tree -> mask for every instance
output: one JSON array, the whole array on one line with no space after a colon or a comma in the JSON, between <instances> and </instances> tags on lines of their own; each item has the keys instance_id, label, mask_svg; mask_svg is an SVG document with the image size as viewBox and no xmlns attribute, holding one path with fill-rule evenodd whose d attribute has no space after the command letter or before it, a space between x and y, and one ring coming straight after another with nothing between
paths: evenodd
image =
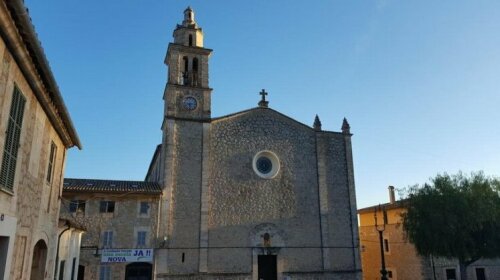
<instances>
[{"instance_id":1,"label":"tree","mask_svg":"<svg viewBox=\"0 0 500 280\"><path fill-rule=\"evenodd\" d=\"M460 267L461 280L467 280L466 272L467 266L481 258L489 258L500 257L500 181L495 178L487 177L480 171L467 176L461 173L451 176L446 174L437 176L431 179L431 183L427 183L420 187L418 185L409 189L406 202L407 211L403 216L403 227L410 242L414 244L418 253L424 256L434 256L458 259Z\"/></svg>"}]
</instances>

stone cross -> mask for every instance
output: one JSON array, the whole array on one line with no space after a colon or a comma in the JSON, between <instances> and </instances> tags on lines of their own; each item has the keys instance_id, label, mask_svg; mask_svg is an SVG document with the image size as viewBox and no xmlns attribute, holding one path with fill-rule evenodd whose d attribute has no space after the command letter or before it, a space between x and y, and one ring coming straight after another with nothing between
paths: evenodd
<instances>
[{"instance_id":1,"label":"stone cross","mask_svg":"<svg viewBox=\"0 0 500 280\"><path fill-rule=\"evenodd\" d=\"M264 90L266 89L262 89L260 93L259 93L262 97L263 98L259 101L258 105L261 107L268 107L268 100L267 102L265 96L269 94Z\"/></svg>"},{"instance_id":2,"label":"stone cross","mask_svg":"<svg viewBox=\"0 0 500 280\"><path fill-rule=\"evenodd\" d=\"M262 100L260 101L266 101L265 96L269 95L268 94L265 90L266 89L262 89L260 93L258 93L262 96Z\"/></svg>"}]
</instances>

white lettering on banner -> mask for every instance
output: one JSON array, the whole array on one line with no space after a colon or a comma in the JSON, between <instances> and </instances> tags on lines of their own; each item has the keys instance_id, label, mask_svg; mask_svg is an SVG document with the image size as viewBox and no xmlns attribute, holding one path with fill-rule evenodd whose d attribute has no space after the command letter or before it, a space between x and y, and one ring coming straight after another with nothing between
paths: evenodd
<instances>
[{"instance_id":1,"label":"white lettering on banner","mask_svg":"<svg viewBox=\"0 0 500 280\"><path fill-rule=\"evenodd\" d=\"M103 249L101 252L101 263L114 263L135 262L153 262L153 249Z\"/></svg>"}]
</instances>

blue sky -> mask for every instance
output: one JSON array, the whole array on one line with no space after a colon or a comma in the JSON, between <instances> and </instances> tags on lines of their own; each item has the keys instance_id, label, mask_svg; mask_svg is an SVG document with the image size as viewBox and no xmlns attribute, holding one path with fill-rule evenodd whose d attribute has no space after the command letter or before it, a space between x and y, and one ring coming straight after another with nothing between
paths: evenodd
<instances>
[{"instance_id":1,"label":"blue sky","mask_svg":"<svg viewBox=\"0 0 500 280\"><path fill-rule=\"evenodd\" d=\"M167 70L163 60L175 26L182 21L182 12L189 4L194 8L197 21L205 32L205 47L215 49L210 61L210 86L214 88L212 99L212 116L219 116L256 106L262 87L269 92L270 106L310 126L318 113L326 130L339 131L344 116L351 124L358 206L363 207L388 201L387 185L401 188L426 181L437 173L484 170L486 174L500 176L500 1L268 1L264 0L248 1L197 0L143 1L45 1L25 0L34 24L84 147L82 151L73 148L69 153L66 170L66 177L143 180L156 145L161 142L162 100Z\"/></svg>"}]
</instances>

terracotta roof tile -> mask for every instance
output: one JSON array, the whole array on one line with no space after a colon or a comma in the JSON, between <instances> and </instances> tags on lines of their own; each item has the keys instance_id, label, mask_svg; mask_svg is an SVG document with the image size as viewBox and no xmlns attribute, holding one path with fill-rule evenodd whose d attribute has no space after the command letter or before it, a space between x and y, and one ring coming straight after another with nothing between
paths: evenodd
<instances>
[{"instance_id":1,"label":"terracotta roof tile","mask_svg":"<svg viewBox=\"0 0 500 280\"><path fill-rule=\"evenodd\" d=\"M159 194L162 192L161 188L159 184L154 182L136 181L103 180L97 179L86 179L64 178L63 191L74 192L105 192L124 193L131 192L135 193L154 194Z\"/></svg>"}]
</instances>

